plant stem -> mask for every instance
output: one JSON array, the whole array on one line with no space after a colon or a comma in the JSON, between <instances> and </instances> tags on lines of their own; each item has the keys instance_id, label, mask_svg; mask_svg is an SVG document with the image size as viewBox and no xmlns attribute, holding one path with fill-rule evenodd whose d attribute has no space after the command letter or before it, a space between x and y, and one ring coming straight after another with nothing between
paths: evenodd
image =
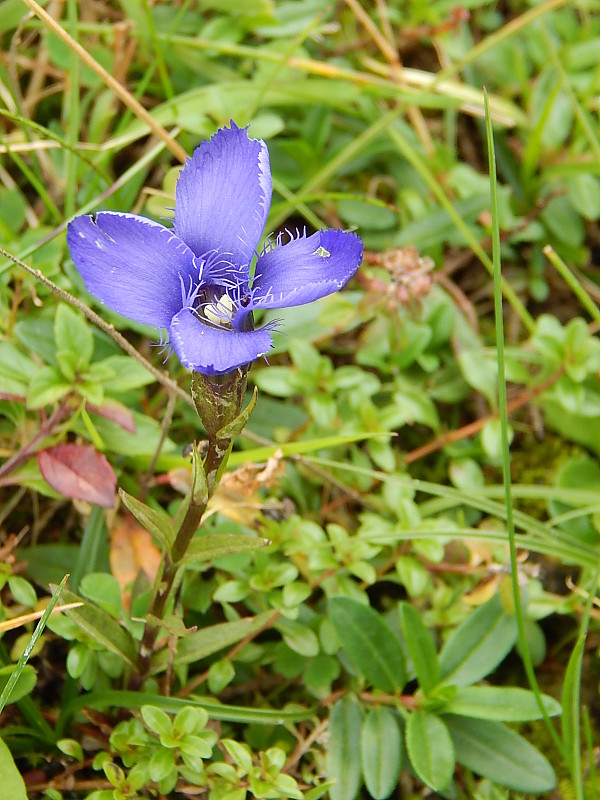
<instances>
[{"instance_id":1,"label":"plant stem","mask_svg":"<svg viewBox=\"0 0 600 800\"><path fill-rule=\"evenodd\" d=\"M192 384L192 395L200 417L208 433L208 447L202 467L206 483L206 491L196 496L197 487L192 485L189 507L177 532L170 554L166 554L164 569L149 609L149 618L146 624L140 647L139 660L139 676L135 679L142 681L148 676L151 658L160 628L156 620L162 620L178 585L178 579L181 563L194 536L199 528L208 503L218 484L218 477L226 461L233 439L232 435L224 438L220 432L240 415L246 390L246 369L238 369L222 377L210 378L194 373Z\"/></svg>"}]
</instances>

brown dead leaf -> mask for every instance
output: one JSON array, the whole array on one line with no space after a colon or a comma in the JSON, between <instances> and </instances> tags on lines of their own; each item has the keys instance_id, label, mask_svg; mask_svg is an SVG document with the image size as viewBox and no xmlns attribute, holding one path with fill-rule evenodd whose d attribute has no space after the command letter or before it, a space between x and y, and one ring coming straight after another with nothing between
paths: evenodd
<instances>
[{"instance_id":1,"label":"brown dead leaf","mask_svg":"<svg viewBox=\"0 0 600 800\"><path fill-rule=\"evenodd\" d=\"M130 598L130 589L141 569L151 582L155 579L161 562L161 552L154 543L149 533L130 516L117 518L110 534L110 546L109 559L112 573L121 587L124 607L129 608Z\"/></svg>"}]
</instances>

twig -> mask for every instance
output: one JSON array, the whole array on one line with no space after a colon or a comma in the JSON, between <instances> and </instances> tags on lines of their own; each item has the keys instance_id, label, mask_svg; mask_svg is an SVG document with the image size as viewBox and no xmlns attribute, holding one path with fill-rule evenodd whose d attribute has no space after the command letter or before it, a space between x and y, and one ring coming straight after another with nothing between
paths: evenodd
<instances>
[{"instance_id":1,"label":"twig","mask_svg":"<svg viewBox=\"0 0 600 800\"><path fill-rule=\"evenodd\" d=\"M160 383L193 407L193 402L190 396L173 380L165 373L160 371L141 355L131 343L110 324L105 321L84 303L51 281L39 270L34 269L0 246L0 255L2 255L26 271L42 283L61 299L80 311L95 325L113 339L126 353L134 358L144 366L153 376Z\"/></svg>"},{"instance_id":2,"label":"twig","mask_svg":"<svg viewBox=\"0 0 600 800\"><path fill-rule=\"evenodd\" d=\"M405 464L411 464L443 448L452 443L474 435L480 431L489 421L497 419L499 414L495 413L476 420L456 430L447 433L407 453L404 458ZM522 394L506 405L509 414L528 404L532 400L551 386L560 378L564 371L561 367L545 380Z\"/></svg>"}]
</instances>

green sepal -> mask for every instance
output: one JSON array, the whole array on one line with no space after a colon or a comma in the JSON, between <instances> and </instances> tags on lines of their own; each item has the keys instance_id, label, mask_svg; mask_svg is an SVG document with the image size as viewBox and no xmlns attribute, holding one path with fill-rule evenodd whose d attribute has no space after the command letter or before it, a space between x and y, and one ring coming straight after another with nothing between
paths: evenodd
<instances>
[{"instance_id":1,"label":"green sepal","mask_svg":"<svg viewBox=\"0 0 600 800\"><path fill-rule=\"evenodd\" d=\"M242 433L247 424L250 417L256 405L258 397L258 390L255 386L253 394L248 405L230 422L224 426L217 432L216 437L219 440L224 440L233 439Z\"/></svg>"},{"instance_id":2,"label":"green sepal","mask_svg":"<svg viewBox=\"0 0 600 800\"><path fill-rule=\"evenodd\" d=\"M209 492L207 480L203 462L195 442L194 441L192 452L192 476L191 505L204 506L208 502Z\"/></svg>"},{"instance_id":3,"label":"green sepal","mask_svg":"<svg viewBox=\"0 0 600 800\"><path fill-rule=\"evenodd\" d=\"M191 395L198 414L211 440L218 439L221 431L237 418L241 411L246 391L248 366L244 366L223 375L211 376L198 372L192 372Z\"/></svg>"},{"instance_id":4,"label":"green sepal","mask_svg":"<svg viewBox=\"0 0 600 800\"><path fill-rule=\"evenodd\" d=\"M126 507L137 520L151 535L154 540L163 551L170 552L172 547L175 535L171 519L164 513L150 507L135 498L120 488L119 493L121 500Z\"/></svg>"}]
</instances>

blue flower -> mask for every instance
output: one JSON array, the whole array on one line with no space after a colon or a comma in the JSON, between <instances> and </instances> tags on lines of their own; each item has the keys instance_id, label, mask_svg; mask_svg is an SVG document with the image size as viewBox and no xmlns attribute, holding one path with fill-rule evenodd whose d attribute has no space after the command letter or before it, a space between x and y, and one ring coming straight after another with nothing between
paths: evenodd
<instances>
[{"instance_id":1,"label":"blue flower","mask_svg":"<svg viewBox=\"0 0 600 800\"><path fill-rule=\"evenodd\" d=\"M185 367L209 375L224 374L267 353L272 345L270 325L254 330L252 311L258 309L284 308L308 303L341 289L362 262L362 241L356 234L332 229L290 238L284 245L280 236L257 255L253 280L249 269L263 232L271 202L272 186L268 150L264 141L252 139L232 122L198 147L182 169L176 187L175 221L173 230L142 216L113 212L77 217L69 224L67 238L71 256L89 291L110 308L133 320L167 329L170 344Z\"/></svg>"}]
</instances>

